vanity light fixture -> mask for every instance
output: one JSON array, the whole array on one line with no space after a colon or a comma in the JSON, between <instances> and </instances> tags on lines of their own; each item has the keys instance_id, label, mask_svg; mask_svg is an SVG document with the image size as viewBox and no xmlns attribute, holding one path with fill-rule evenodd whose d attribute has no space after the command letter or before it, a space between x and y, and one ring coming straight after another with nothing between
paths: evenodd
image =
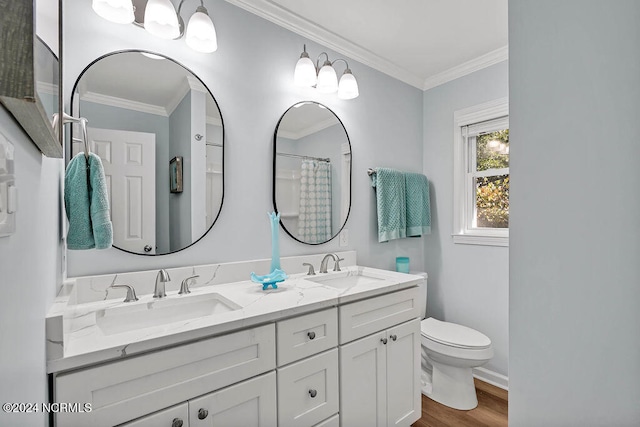
<instances>
[{"instance_id":1,"label":"vanity light fixture","mask_svg":"<svg viewBox=\"0 0 640 427\"><path fill-rule=\"evenodd\" d=\"M178 39L185 35L186 44L193 50L204 53L210 53L217 50L217 37L214 25L202 0L194 13L190 18L185 32L185 25L181 15L181 9L185 0L180 1L177 12L170 0L92 0L92 7L98 15L112 22L119 23L134 23L144 28L153 35L167 40Z\"/></svg>"},{"instance_id":2,"label":"vanity light fixture","mask_svg":"<svg viewBox=\"0 0 640 427\"><path fill-rule=\"evenodd\" d=\"M322 52L319 54L315 65L306 51L306 45L304 45L302 53L296 65L294 73L294 85L302 87L315 87L321 93L333 93L338 92L338 97L345 100L356 98L359 94L358 85L356 80L352 73L346 60L340 58L330 62L327 52ZM345 62L346 68L338 82L337 75L333 64L339 61ZM326 58L321 68L319 61L323 54Z\"/></svg>"}]
</instances>

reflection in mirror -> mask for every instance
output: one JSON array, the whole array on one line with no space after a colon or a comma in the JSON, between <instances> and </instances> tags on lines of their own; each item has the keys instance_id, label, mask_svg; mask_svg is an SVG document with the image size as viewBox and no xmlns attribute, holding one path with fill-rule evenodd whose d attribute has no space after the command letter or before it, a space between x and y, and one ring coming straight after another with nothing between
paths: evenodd
<instances>
[{"instance_id":1,"label":"reflection in mirror","mask_svg":"<svg viewBox=\"0 0 640 427\"><path fill-rule=\"evenodd\" d=\"M73 90L72 111L74 116L88 118L88 135L91 150L101 157L107 178L114 234L114 247L137 254L154 255L172 253L190 246L207 233L219 215L223 199L223 157L224 131L222 118L217 103L208 89L192 72L169 58L140 51L115 52L100 58L88 66L77 80ZM82 144L74 141L71 156L83 151ZM171 192L179 179L182 184L182 192ZM182 157L181 170L171 159Z\"/></svg>"},{"instance_id":2,"label":"reflection in mirror","mask_svg":"<svg viewBox=\"0 0 640 427\"><path fill-rule=\"evenodd\" d=\"M58 112L59 106L59 69L58 58L45 42L41 38L36 36L34 50L34 72L36 83L36 91L44 107L46 114L50 121L53 119L53 115Z\"/></svg>"},{"instance_id":3,"label":"reflection in mirror","mask_svg":"<svg viewBox=\"0 0 640 427\"><path fill-rule=\"evenodd\" d=\"M305 101L292 106L282 116L276 128L274 138L274 170L273 183L274 207L281 216L281 223L286 232L295 239L303 243L312 244L326 243L337 235L345 224L349 214L351 199L351 147L347 133L342 123L334 113L323 105L315 102Z\"/></svg>"}]
</instances>

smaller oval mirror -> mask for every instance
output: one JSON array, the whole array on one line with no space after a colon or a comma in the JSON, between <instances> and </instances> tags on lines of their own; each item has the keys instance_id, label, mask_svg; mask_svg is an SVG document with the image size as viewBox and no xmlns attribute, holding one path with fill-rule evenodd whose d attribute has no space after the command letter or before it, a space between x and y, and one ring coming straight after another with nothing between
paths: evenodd
<instances>
[{"instance_id":1,"label":"smaller oval mirror","mask_svg":"<svg viewBox=\"0 0 640 427\"><path fill-rule=\"evenodd\" d=\"M306 101L295 104L286 111L277 124L274 135L273 176L273 193L275 210L280 214L280 221L285 231L296 240L308 244L321 244L333 239L344 226L349 215L351 199L351 147L347 132L339 118L327 107L316 102Z\"/></svg>"}]
</instances>

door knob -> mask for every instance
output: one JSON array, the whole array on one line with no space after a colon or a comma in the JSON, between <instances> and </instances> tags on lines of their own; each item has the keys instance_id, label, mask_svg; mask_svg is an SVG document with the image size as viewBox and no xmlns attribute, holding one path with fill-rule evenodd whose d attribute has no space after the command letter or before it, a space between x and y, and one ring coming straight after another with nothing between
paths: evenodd
<instances>
[{"instance_id":1,"label":"door knob","mask_svg":"<svg viewBox=\"0 0 640 427\"><path fill-rule=\"evenodd\" d=\"M312 332L308 332L308 334L307 334L310 340L313 340L314 339L316 335L315 332L311 331Z\"/></svg>"},{"instance_id":2,"label":"door knob","mask_svg":"<svg viewBox=\"0 0 640 427\"><path fill-rule=\"evenodd\" d=\"M179 418L174 418L172 422L172 427L183 427L183 420L182 420Z\"/></svg>"},{"instance_id":3,"label":"door knob","mask_svg":"<svg viewBox=\"0 0 640 427\"><path fill-rule=\"evenodd\" d=\"M396 341L397 337L397 335L393 334L394 335L390 335L390 338L394 341Z\"/></svg>"},{"instance_id":4,"label":"door knob","mask_svg":"<svg viewBox=\"0 0 640 427\"><path fill-rule=\"evenodd\" d=\"M309 389L309 394L311 398L315 398L317 394L317 391L315 389L311 389L310 391Z\"/></svg>"},{"instance_id":5,"label":"door knob","mask_svg":"<svg viewBox=\"0 0 640 427\"><path fill-rule=\"evenodd\" d=\"M152 247L148 245L145 245L144 247L144 251L146 252L150 252L152 249Z\"/></svg>"},{"instance_id":6,"label":"door knob","mask_svg":"<svg viewBox=\"0 0 640 427\"><path fill-rule=\"evenodd\" d=\"M380 342L381 341L385 346L387 343L387 339L385 338L381 338Z\"/></svg>"},{"instance_id":7,"label":"door knob","mask_svg":"<svg viewBox=\"0 0 640 427\"><path fill-rule=\"evenodd\" d=\"M198 411L198 419L203 420L208 416L208 410L201 408Z\"/></svg>"}]
</instances>

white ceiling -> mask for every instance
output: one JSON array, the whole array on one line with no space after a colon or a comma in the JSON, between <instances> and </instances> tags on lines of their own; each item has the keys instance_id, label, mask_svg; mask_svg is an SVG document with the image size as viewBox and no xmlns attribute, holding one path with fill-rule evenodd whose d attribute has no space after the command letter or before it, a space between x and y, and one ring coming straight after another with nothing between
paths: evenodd
<instances>
[{"instance_id":1,"label":"white ceiling","mask_svg":"<svg viewBox=\"0 0 640 427\"><path fill-rule=\"evenodd\" d=\"M507 0L264 0L227 0L227 1L393 77L419 88L427 89L507 59L508 30L507 21ZM357 77L357 68L350 64L353 71ZM313 58L320 52L309 52Z\"/></svg>"}]
</instances>

